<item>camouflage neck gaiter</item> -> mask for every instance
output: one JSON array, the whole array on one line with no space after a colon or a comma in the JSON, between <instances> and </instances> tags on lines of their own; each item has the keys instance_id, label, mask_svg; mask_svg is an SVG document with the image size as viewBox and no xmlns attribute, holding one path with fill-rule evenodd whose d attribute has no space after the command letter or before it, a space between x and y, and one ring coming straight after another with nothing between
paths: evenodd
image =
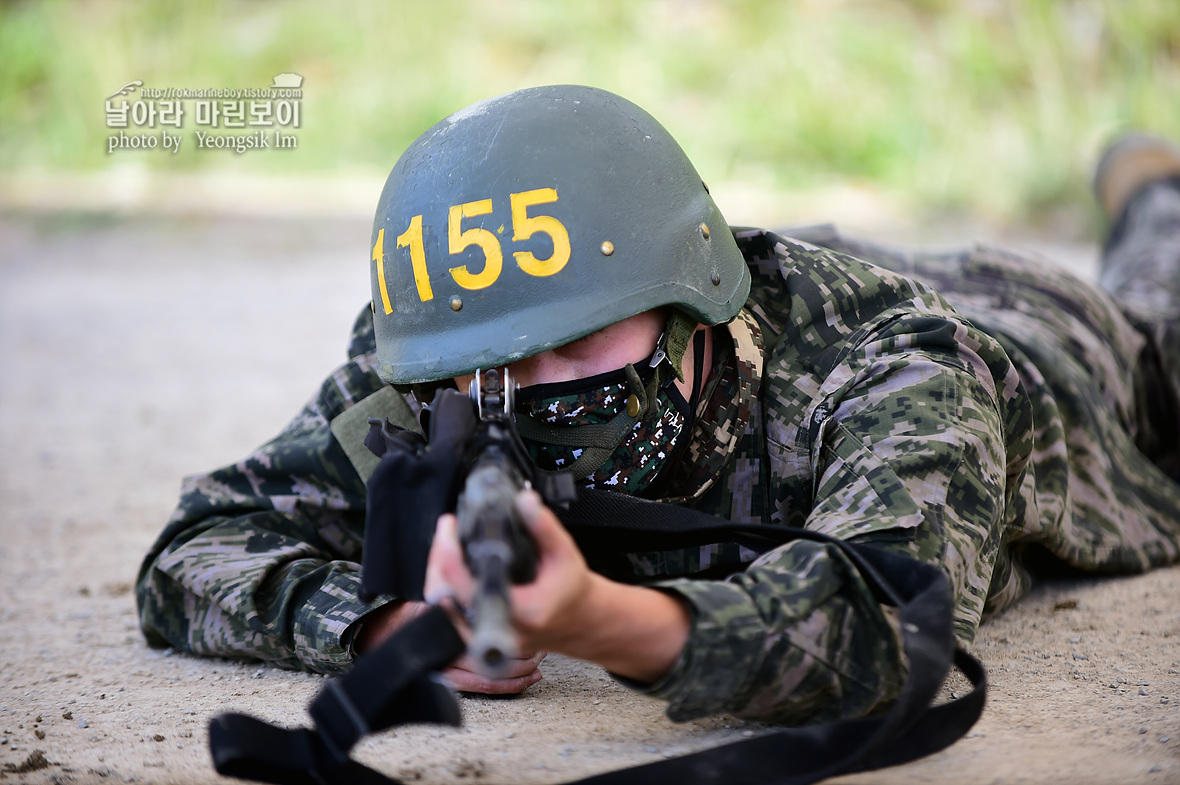
<instances>
[{"instance_id":1,"label":"camouflage neck gaiter","mask_svg":"<svg viewBox=\"0 0 1180 785\"><path fill-rule=\"evenodd\" d=\"M622 419L624 411L635 420L628 429L606 440L613 448L601 463L587 471L574 469L575 478L584 487L641 495L669 463L682 436L691 430L694 406L683 397L670 374L667 382L661 382L656 360L640 364L642 374L632 366L580 380L529 386L518 390L515 399L519 428L525 419L550 425L543 432L534 426L521 429L524 443L537 465L546 470L570 470L594 440L579 441L578 429L596 425L585 433L603 432ZM645 389L654 392L654 400L646 401L645 393ZM596 447L601 451L607 449L601 441Z\"/></svg>"}]
</instances>

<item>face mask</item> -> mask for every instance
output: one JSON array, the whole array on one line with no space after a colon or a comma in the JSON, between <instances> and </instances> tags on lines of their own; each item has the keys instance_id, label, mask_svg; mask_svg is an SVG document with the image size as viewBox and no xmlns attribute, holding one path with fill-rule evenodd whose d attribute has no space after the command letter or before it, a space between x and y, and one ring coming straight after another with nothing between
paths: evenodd
<instances>
[{"instance_id":1,"label":"face mask","mask_svg":"<svg viewBox=\"0 0 1180 785\"><path fill-rule=\"evenodd\" d=\"M585 379L524 387L516 393L517 426L533 459L542 469L571 471L582 486L637 495L650 488L663 469L673 461L676 447L691 430L695 402L686 401L675 384L670 362L661 348L637 370L634 365ZM704 335L694 346L699 383Z\"/></svg>"}]
</instances>

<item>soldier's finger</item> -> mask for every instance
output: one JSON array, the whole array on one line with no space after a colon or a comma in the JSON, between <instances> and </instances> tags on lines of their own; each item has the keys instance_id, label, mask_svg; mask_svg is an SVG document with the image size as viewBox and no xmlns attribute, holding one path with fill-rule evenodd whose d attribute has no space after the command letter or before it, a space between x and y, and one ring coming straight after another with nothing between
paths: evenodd
<instances>
[{"instance_id":1,"label":"soldier's finger","mask_svg":"<svg viewBox=\"0 0 1180 785\"><path fill-rule=\"evenodd\" d=\"M455 667L451 667L442 671L441 675L450 688L456 691L486 694L516 694L541 680L542 676L541 671L535 669L526 675L503 678L489 678L474 672Z\"/></svg>"},{"instance_id":2,"label":"soldier's finger","mask_svg":"<svg viewBox=\"0 0 1180 785\"><path fill-rule=\"evenodd\" d=\"M516 496L515 503L517 510L530 533L533 537L539 550L543 553L557 551L565 548L570 539L568 534L551 511L546 508L538 493L531 490L524 490Z\"/></svg>"},{"instance_id":3,"label":"soldier's finger","mask_svg":"<svg viewBox=\"0 0 1180 785\"><path fill-rule=\"evenodd\" d=\"M547 652L541 651L529 655L510 658L505 661L503 678L514 678L524 676L535 671L547 656ZM479 673L479 668L477 663L465 654L454 661L450 666L459 669Z\"/></svg>"},{"instance_id":4,"label":"soldier's finger","mask_svg":"<svg viewBox=\"0 0 1180 785\"><path fill-rule=\"evenodd\" d=\"M472 579L465 566L456 534L457 520L452 514L440 516L428 561L423 592L427 602L436 604L444 597L454 597L463 605L469 604L472 591Z\"/></svg>"}]
</instances>

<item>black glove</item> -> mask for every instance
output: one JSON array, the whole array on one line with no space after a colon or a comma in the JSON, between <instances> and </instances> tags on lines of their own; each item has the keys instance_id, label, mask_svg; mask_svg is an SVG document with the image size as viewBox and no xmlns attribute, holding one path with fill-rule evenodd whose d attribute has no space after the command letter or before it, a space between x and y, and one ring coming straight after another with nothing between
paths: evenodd
<instances>
[{"instance_id":1,"label":"black glove","mask_svg":"<svg viewBox=\"0 0 1180 785\"><path fill-rule=\"evenodd\" d=\"M366 603L382 593L408 600L422 600L427 560L438 518L442 513L454 511L465 475L468 445L477 423L475 403L455 389L444 388L437 393L432 404L423 411L423 424L429 435L428 442L414 432L396 428L386 420L370 419L370 432L365 441L366 447L382 458L368 482L365 532L360 599Z\"/></svg>"}]
</instances>

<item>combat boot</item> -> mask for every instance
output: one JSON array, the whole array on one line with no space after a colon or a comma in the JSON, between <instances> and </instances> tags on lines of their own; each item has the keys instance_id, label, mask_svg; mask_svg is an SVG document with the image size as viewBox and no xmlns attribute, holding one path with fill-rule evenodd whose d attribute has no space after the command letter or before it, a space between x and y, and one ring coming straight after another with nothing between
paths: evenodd
<instances>
[{"instance_id":1,"label":"combat boot","mask_svg":"<svg viewBox=\"0 0 1180 785\"><path fill-rule=\"evenodd\" d=\"M1132 134L1115 141L1100 159L1093 182L1095 196L1107 219L1109 228L1100 265L1100 285L1112 295L1128 319L1148 339L1137 364L1135 385L1143 422L1136 441L1142 451L1167 474L1180 482L1180 147L1146 134Z\"/></svg>"},{"instance_id":2,"label":"combat boot","mask_svg":"<svg viewBox=\"0 0 1180 785\"><path fill-rule=\"evenodd\" d=\"M1160 138L1141 133L1132 133L1116 139L1104 152L1097 165L1093 181L1093 189L1099 205L1110 223L1115 224L1123 214L1131 199L1152 182L1180 177L1180 147Z\"/></svg>"},{"instance_id":3,"label":"combat boot","mask_svg":"<svg viewBox=\"0 0 1180 785\"><path fill-rule=\"evenodd\" d=\"M1135 132L1116 140L1101 157L1093 181L1095 197L1107 218L1109 229L1105 240L1100 269L1100 285L1120 301L1124 308L1147 320L1173 320L1180 316L1180 147L1159 138Z\"/></svg>"}]
</instances>

